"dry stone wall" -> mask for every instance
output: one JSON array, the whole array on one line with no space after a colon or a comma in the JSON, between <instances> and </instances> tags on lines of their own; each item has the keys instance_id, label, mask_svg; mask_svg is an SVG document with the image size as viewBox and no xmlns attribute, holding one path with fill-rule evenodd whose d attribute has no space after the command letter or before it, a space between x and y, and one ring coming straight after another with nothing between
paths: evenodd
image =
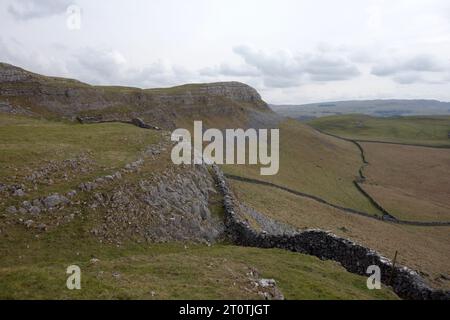
<instances>
[{"instance_id":1,"label":"dry stone wall","mask_svg":"<svg viewBox=\"0 0 450 320\"><path fill-rule=\"evenodd\" d=\"M224 197L225 223L227 233L234 243L239 245L266 248L278 248L316 256L322 259L329 259L339 262L347 271L361 275L366 275L367 268L372 265L377 265L381 271L381 282L391 286L396 294L403 299L426 300L450 300L450 291L437 290L428 286L418 273L406 267L398 266L393 267L393 263L388 259L382 256L375 251L343 238L322 230L313 229L285 235L274 235L255 231L249 225L238 213L239 205L222 172L217 166L213 166L213 172L218 186Z\"/></svg>"}]
</instances>

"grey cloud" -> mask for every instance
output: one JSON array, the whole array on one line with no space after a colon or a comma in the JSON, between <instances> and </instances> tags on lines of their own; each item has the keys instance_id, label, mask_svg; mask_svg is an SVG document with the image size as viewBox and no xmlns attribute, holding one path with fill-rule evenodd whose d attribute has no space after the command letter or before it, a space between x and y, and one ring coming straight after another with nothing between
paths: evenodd
<instances>
[{"instance_id":1,"label":"grey cloud","mask_svg":"<svg viewBox=\"0 0 450 320\"><path fill-rule=\"evenodd\" d=\"M68 0L15 0L14 3L8 6L8 12L12 15L19 20L28 20L36 18L41 18L45 17L59 14L64 13L67 9L74 1Z\"/></svg>"},{"instance_id":2,"label":"grey cloud","mask_svg":"<svg viewBox=\"0 0 450 320\"><path fill-rule=\"evenodd\" d=\"M278 51L274 53L267 53L261 50L256 50L247 46L237 46L233 48L234 53L242 57L247 64L256 68L264 74L275 76L291 76L302 72L301 66L299 61L293 55L286 51Z\"/></svg>"},{"instance_id":3,"label":"grey cloud","mask_svg":"<svg viewBox=\"0 0 450 320\"><path fill-rule=\"evenodd\" d=\"M255 77L261 74L259 70L251 66L247 65L242 65L236 66L225 63L223 63L214 67L210 67L204 68L199 71L200 75L211 77L220 76L220 75L234 77Z\"/></svg>"},{"instance_id":4,"label":"grey cloud","mask_svg":"<svg viewBox=\"0 0 450 320\"><path fill-rule=\"evenodd\" d=\"M0 37L0 61L10 63L41 74L74 78L92 84L101 84L134 86L146 88L177 85L182 83L199 81L198 74L182 66L174 65L166 61L157 61L147 64L141 68L133 68L124 56L120 52L110 49L97 49L86 47L72 53L68 48L56 44L52 45L54 55L42 54L38 52L24 50L20 43L16 43L13 39L4 39Z\"/></svg>"},{"instance_id":5,"label":"grey cloud","mask_svg":"<svg viewBox=\"0 0 450 320\"><path fill-rule=\"evenodd\" d=\"M394 76L393 79L396 82L400 84L411 84L420 82L424 82L424 80L422 76L420 74L412 72L408 72L410 73L404 73Z\"/></svg>"},{"instance_id":6,"label":"grey cloud","mask_svg":"<svg viewBox=\"0 0 450 320\"><path fill-rule=\"evenodd\" d=\"M102 50L90 48L85 48L77 53L69 66L71 73L84 81L97 84L110 84L141 87L146 88L152 87L169 86L187 82L197 81L196 74L183 66L173 65L169 62L159 60L146 65L141 68L132 68L126 58L118 51L107 49Z\"/></svg>"},{"instance_id":7,"label":"grey cloud","mask_svg":"<svg viewBox=\"0 0 450 320\"><path fill-rule=\"evenodd\" d=\"M23 43L14 38L10 38L4 39L0 37L0 61L5 62L35 71L36 72L62 76L67 75L64 62L52 55L48 54L43 54L38 51L26 49ZM56 48L52 51L55 52Z\"/></svg>"},{"instance_id":8,"label":"grey cloud","mask_svg":"<svg viewBox=\"0 0 450 320\"><path fill-rule=\"evenodd\" d=\"M429 83L443 83L443 77L450 72L450 64L432 55L421 54L408 58L397 58L381 61L372 67L371 74L381 77L391 77L396 82L402 84L409 84L422 82Z\"/></svg>"},{"instance_id":9,"label":"grey cloud","mask_svg":"<svg viewBox=\"0 0 450 320\"><path fill-rule=\"evenodd\" d=\"M323 81L344 80L352 78L358 76L360 73L356 66L348 62L344 58L338 57L333 57L329 58L323 57L313 57L307 61L305 67L305 71L310 74L311 78L316 81Z\"/></svg>"},{"instance_id":10,"label":"grey cloud","mask_svg":"<svg viewBox=\"0 0 450 320\"><path fill-rule=\"evenodd\" d=\"M276 77L265 77L263 81L264 85L269 88L288 88L295 87L301 85L302 81L301 79L297 78Z\"/></svg>"},{"instance_id":11,"label":"grey cloud","mask_svg":"<svg viewBox=\"0 0 450 320\"><path fill-rule=\"evenodd\" d=\"M2 38L0 38L0 58L4 61L9 61L13 60L14 55L13 55L8 47L4 42Z\"/></svg>"},{"instance_id":12,"label":"grey cloud","mask_svg":"<svg viewBox=\"0 0 450 320\"><path fill-rule=\"evenodd\" d=\"M259 70L264 79L264 83L269 87L284 88L295 86L307 81L335 81L352 79L360 74L357 66L343 56L336 52L324 52L322 49L317 52L306 54L293 54L288 51L281 51L270 53L254 49L247 46L238 46L233 49L235 53L242 57L247 64Z\"/></svg>"},{"instance_id":13,"label":"grey cloud","mask_svg":"<svg viewBox=\"0 0 450 320\"><path fill-rule=\"evenodd\" d=\"M92 78L102 80L114 78L119 76L123 67L124 62L124 58L118 52L110 51L95 50L91 48L86 48L79 52L75 56L76 60L81 68L85 70L89 70Z\"/></svg>"},{"instance_id":14,"label":"grey cloud","mask_svg":"<svg viewBox=\"0 0 450 320\"><path fill-rule=\"evenodd\" d=\"M393 75L402 72L416 71L419 72L436 72L443 71L444 67L440 61L436 57L429 55L418 55L408 59L398 59L391 61L383 61L372 68L372 74L379 76L384 76Z\"/></svg>"}]
</instances>

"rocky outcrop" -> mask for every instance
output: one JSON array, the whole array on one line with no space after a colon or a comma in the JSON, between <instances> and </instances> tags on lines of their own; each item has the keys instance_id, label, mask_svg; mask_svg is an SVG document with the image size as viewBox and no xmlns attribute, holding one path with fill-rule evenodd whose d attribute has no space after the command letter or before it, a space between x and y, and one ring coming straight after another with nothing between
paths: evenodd
<instances>
[{"instance_id":1,"label":"rocky outcrop","mask_svg":"<svg viewBox=\"0 0 450 320\"><path fill-rule=\"evenodd\" d=\"M198 166L189 168L169 169L164 172L153 177L144 177L133 183L124 181L113 189L107 192L101 192L94 193L88 205L92 210L100 209L105 212L103 222L91 230L92 234L108 242L116 243L126 239L133 239L139 242L144 241L156 242L175 241L214 242L223 234L224 225L220 218L213 215L209 208L211 195L217 193L214 187L214 180L205 166Z\"/></svg>"},{"instance_id":2,"label":"rocky outcrop","mask_svg":"<svg viewBox=\"0 0 450 320\"><path fill-rule=\"evenodd\" d=\"M215 186L214 179L206 166L178 166L168 165L154 171L143 166L161 165L161 157L167 157L171 143L168 135L163 133L163 138L159 143L151 145L141 152L139 158L110 174L84 181L63 194L55 193L43 195L38 198L26 200L16 195L19 191L28 190L22 185L10 185L0 184L0 193L8 202L4 217L10 222L24 225L28 230L47 231L68 223L85 212L90 212L98 218L89 231L102 242L120 244L128 240L143 242L187 241L191 242L212 243L223 237L224 225L221 215L212 209L216 208L221 209L221 200ZM69 172L84 168L83 161L88 162L88 156L82 156L57 162L53 161L25 176L25 180L37 183L50 179L55 171L62 168Z\"/></svg>"},{"instance_id":3,"label":"rocky outcrop","mask_svg":"<svg viewBox=\"0 0 450 320\"><path fill-rule=\"evenodd\" d=\"M339 262L344 268L350 272L362 275L366 275L367 268L372 265L377 265L381 271L381 282L391 286L394 292L402 298L418 300L426 299L441 300L450 300L450 292L431 288L425 282L418 273L406 267L393 266L391 261L372 250L351 241L322 230L313 229L297 232L293 234L272 234L255 231L243 217L239 210L239 204L230 188L222 172L217 166L213 166L213 171L219 188L224 195L225 224L228 235L233 242L239 245L266 248L278 248L313 255L323 259L329 259Z\"/></svg>"},{"instance_id":4,"label":"rocky outcrop","mask_svg":"<svg viewBox=\"0 0 450 320\"><path fill-rule=\"evenodd\" d=\"M14 66L6 64L0 64L0 70L1 68L0 77L0 82L20 82L29 81L32 79L33 75L31 73L19 68L14 67Z\"/></svg>"},{"instance_id":5,"label":"rocky outcrop","mask_svg":"<svg viewBox=\"0 0 450 320\"><path fill-rule=\"evenodd\" d=\"M143 129L147 129L160 130L160 128L156 126L153 126L147 123L142 119L140 118L134 118L128 121L123 120L119 119L114 119L109 116L98 115L96 116L77 116L76 119L79 123L84 124L108 123L115 122L126 123L131 124Z\"/></svg>"},{"instance_id":6,"label":"rocky outcrop","mask_svg":"<svg viewBox=\"0 0 450 320\"><path fill-rule=\"evenodd\" d=\"M238 82L227 82L204 84L193 84L163 89L152 89L144 90L136 88L91 86L74 80L41 76L7 64L0 64L0 102L14 108L25 108L36 114L45 116L50 115L74 119L78 116L93 119L100 117L102 121L129 121L139 118L146 123L150 123L154 126L171 129L177 126L177 121L225 117L240 123L254 121L259 122L268 117L276 117L259 95L257 91L249 86Z\"/></svg>"}]
</instances>

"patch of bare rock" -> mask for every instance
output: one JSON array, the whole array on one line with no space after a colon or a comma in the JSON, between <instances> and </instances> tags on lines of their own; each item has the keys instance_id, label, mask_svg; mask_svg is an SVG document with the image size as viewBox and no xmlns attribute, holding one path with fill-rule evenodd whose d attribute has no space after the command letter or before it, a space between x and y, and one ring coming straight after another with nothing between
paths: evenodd
<instances>
[{"instance_id":1,"label":"patch of bare rock","mask_svg":"<svg viewBox=\"0 0 450 320\"><path fill-rule=\"evenodd\" d=\"M136 182L126 182L117 186L111 191L104 193L94 193L91 208L102 208L105 213L102 224L90 231L96 236L107 242L120 242L125 239L133 239L139 241L163 242L170 241L187 241L212 242L219 238L223 231L223 224L220 218L215 216L210 212L209 205L210 195L216 193L213 179L208 170L205 166L176 168L172 167L160 174L140 179Z\"/></svg>"}]
</instances>

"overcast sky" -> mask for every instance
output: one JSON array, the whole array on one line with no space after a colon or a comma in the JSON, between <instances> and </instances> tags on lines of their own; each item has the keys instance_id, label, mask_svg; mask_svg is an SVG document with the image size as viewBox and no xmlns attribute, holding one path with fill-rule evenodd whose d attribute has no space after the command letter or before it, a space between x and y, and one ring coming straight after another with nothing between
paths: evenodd
<instances>
[{"instance_id":1,"label":"overcast sky","mask_svg":"<svg viewBox=\"0 0 450 320\"><path fill-rule=\"evenodd\" d=\"M70 77L94 84L112 84L136 86L145 88L170 86L190 82L207 82L234 80L247 83L259 90L265 100L270 103L301 103L336 100L384 98L428 98L450 101L450 0L440 0L230 0L0 0L0 60L43 74ZM76 22L78 9L82 10L79 28Z\"/></svg>"}]
</instances>

